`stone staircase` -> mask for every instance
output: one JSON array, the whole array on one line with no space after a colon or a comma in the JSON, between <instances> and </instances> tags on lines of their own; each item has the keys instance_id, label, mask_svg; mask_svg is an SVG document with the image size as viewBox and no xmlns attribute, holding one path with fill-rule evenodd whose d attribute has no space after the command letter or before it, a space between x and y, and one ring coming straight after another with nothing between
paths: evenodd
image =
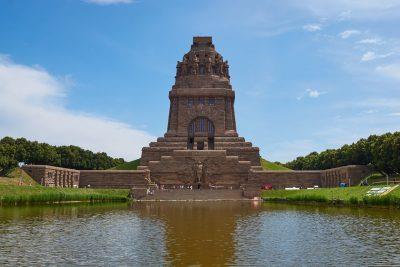
<instances>
[{"instance_id":1,"label":"stone staircase","mask_svg":"<svg viewBox=\"0 0 400 267\"><path fill-rule=\"evenodd\" d=\"M172 156L174 150L187 150L187 137L177 136L166 136L164 137L159 137L156 142L151 142L148 147L143 147L142 152L141 165L148 165L150 161L160 161L162 156ZM253 146L251 142L246 142L243 137L215 137L215 143L214 150L226 150L227 156L238 156L240 161L250 161L252 165L260 165L259 158L259 148Z\"/></svg>"},{"instance_id":2,"label":"stone staircase","mask_svg":"<svg viewBox=\"0 0 400 267\"><path fill-rule=\"evenodd\" d=\"M150 201L206 201L229 200L243 200L247 199L242 196L242 190L236 189L218 189L214 190L208 189L201 190L179 189L173 189L169 190L155 190L153 195L149 195L139 200Z\"/></svg>"}]
</instances>

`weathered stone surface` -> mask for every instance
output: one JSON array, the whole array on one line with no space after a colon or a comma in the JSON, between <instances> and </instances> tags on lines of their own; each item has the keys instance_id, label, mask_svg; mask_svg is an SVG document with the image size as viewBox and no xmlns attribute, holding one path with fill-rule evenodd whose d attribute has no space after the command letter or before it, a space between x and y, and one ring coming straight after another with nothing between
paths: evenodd
<instances>
[{"instance_id":1,"label":"weathered stone surface","mask_svg":"<svg viewBox=\"0 0 400 267\"><path fill-rule=\"evenodd\" d=\"M239 187L248 177L249 170L251 165L260 166L259 151L258 147L253 147L251 142L247 142L237 134L234 107L235 94L230 84L229 65L215 49L211 37L194 37L190 51L184 55L183 60L177 64L177 72L174 86L169 93L170 107L167 133L162 137L158 138L156 142L152 142L149 146L142 149L141 165L150 167L151 179L160 184L197 184L194 173L196 166L202 166L204 172L201 184L205 187L209 184Z\"/></svg>"},{"instance_id":2,"label":"weathered stone surface","mask_svg":"<svg viewBox=\"0 0 400 267\"><path fill-rule=\"evenodd\" d=\"M271 184L276 189L281 189L287 187L312 187L316 185L320 187L337 187L341 183L345 183L350 186L354 186L359 184L363 178L370 174L371 170L367 166L357 165L350 165L326 170L304 171L275 171L255 170L252 168L249 175L249 179L246 185L249 188L258 188L265 184Z\"/></svg>"},{"instance_id":3,"label":"weathered stone surface","mask_svg":"<svg viewBox=\"0 0 400 267\"><path fill-rule=\"evenodd\" d=\"M45 165L25 165L21 168L29 175L38 183L45 186L54 187L77 187L79 184L79 180L80 172L76 170Z\"/></svg>"},{"instance_id":4,"label":"weathered stone surface","mask_svg":"<svg viewBox=\"0 0 400 267\"><path fill-rule=\"evenodd\" d=\"M79 187L104 188L131 188L137 186L147 186L149 183L149 170L81 170L80 173Z\"/></svg>"}]
</instances>

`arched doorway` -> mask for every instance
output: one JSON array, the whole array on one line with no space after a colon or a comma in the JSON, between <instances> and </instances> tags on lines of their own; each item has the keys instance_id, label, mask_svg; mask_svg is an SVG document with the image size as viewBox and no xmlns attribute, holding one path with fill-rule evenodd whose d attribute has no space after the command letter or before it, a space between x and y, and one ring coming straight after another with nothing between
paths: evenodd
<instances>
[{"instance_id":1,"label":"arched doorway","mask_svg":"<svg viewBox=\"0 0 400 267\"><path fill-rule=\"evenodd\" d=\"M214 148L214 144L215 128L213 122L206 117L197 117L190 122L188 126L188 138L187 149L194 149L195 140L197 144L197 150L205 150L205 142L207 142L207 148L213 150Z\"/></svg>"}]
</instances>

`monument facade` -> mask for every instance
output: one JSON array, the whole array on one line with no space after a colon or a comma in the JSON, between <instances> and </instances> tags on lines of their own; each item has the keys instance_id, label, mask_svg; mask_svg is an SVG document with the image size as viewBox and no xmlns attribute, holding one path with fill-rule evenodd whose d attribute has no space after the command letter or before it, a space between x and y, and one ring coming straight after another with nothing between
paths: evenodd
<instances>
[{"instance_id":1,"label":"monument facade","mask_svg":"<svg viewBox=\"0 0 400 267\"><path fill-rule=\"evenodd\" d=\"M181 183L203 188L213 186L227 186L238 187L240 183L245 181L252 166L260 167L259 149L237 134L234 104L235 100L235 93L230 83L229 64L216 50L211 37L194 37L190 51L183 56L182 61L177 61L175 83L169 93L170 105L167 130L165 135L142 150L141 165L150 170L151 176L157 183L166 184L172 184Z\"/></svg>"}]
</instances>

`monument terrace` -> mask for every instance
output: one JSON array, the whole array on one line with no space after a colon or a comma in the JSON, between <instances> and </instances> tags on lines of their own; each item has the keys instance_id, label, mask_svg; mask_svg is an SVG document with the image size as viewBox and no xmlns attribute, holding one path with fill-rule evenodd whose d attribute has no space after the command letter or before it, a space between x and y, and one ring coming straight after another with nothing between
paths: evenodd
<instances>
[{"instance_id":1,"label":"monument terrace","mask_svg":"<svg viewBox=\"0 0 400 267\"><path fill-rule=\"evenodd\" d=\"M216 50L211 37L194 37L190 51L183 56L182 60L177 62L175 82L168 94L170 104L166 134L142 149L141 164L137 170L127 171L79 171L79 186L106 187L123 188L154 186L161 188L191 187L197 189L219 188L232 189L243 189L244 195L251 197L257 194L263 184L269 183L275 188L280 188L292 186L311 186L330 187L337 186L341 181L353 186L368 173L368 168L361 166L347 166L329 170L317 171L276 171L264 170L260 164L259 148L254 146L238 134L236 125L235 112L235 93L230 82L229 63ZM64 182L67 170L48 166L26 165L24 169L43 185L56 186L70 185L73 183Z\"/></svg>"}]
</instances>

